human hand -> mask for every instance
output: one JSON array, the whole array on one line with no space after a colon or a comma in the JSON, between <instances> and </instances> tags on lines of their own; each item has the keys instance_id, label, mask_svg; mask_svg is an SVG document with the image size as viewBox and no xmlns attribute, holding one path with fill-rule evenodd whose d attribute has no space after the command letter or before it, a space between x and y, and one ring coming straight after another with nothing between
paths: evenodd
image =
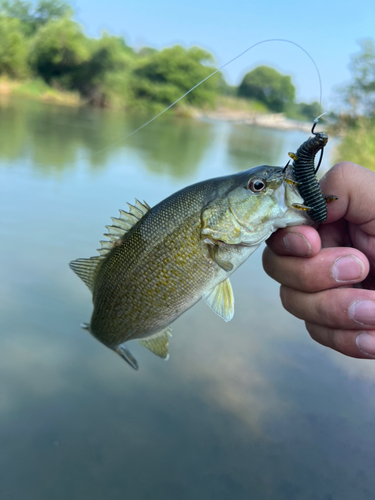
<instances>
[{"instance_id":1,"label":"human hand","mask_svg":"<svg viewBox=\"0 0 375 500\"><path fill-rule=\"evenodd\" d=\"M351 357L362 358L375 358L375 173L350 162L341 162L333 167L320 182L324 195L338 195L338 200L328 204L328 220L316 229L308 226L297 226L279 230L270 237L263 255L263 267L270 276L281 284L280 294L283 305L287 311L306 322L306 327L312 338L318 342Z\"/></svg>"}]
</instances>

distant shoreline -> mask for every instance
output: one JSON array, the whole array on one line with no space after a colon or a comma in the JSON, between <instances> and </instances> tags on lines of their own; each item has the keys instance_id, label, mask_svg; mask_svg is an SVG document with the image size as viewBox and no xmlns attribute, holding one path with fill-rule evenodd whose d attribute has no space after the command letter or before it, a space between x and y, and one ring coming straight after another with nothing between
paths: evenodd
<instances>
[{"instance_id":1,"label":"distant shoreline","mask_svg":"<svg viewBox=\"0 0 375 500\"><path fill-rule=\"evenodd\" d=\"M299 121L286 118L282 113L272 113L253 111L246 109L236 109L229 107L220 105L214 110L204 110L189 107L189 112L185 115L200 120L224 121L239 124L252 125L279 130L300 130L308 133L311 129L311 124L307 122ZM0 96L5 98L10 96L14 97L18 96L42 102L61 105L78 107L86 105L76 92L68 92L60 91L34 80L23 82L13 81L5 78L0 80Z\"/></svg>"},{"instance_id":2,"label":"distant shoreline","mask_svg":"<svg viewBox=\"0 0 375 500\"><path fill-rule=\"evenodd\" d=\"M206 119L216 121L224 121L238 124L253 125L265 128L269 128L279 130L298 130L309 133L311 130L311 123L289 119L285 117L282 113L259 113L218 107L216 110L209 111L195 110L193 117L202 120Z\"/></svg>"}]
</instances>

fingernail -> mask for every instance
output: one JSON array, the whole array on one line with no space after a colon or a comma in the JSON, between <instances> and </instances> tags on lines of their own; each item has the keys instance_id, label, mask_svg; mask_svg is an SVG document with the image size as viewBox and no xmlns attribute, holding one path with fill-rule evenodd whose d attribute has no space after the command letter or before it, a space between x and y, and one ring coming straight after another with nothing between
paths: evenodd
<instances>
[{"instance_id":1,"label":"fingernail","mask_svg":"<svg viewBox=\"0 0 375 500\"><path fill-rule=\"evenodd\" d=\"M362 275L364 271L364 265L356 256L352 255L348 255L341 257L337 258L332 268L332 277L338 282L357 281Z\"/></svg>"},{"instance_id":2,"label":"fingernail","mask_svg":"<svg viewBox=\"0 0 375 500\"><path fill-rule=\"evenodd\" d=\"M307 240L302 234L293 232L294 233L288 233L283 239L284 244L287 250L293 254L300 256L306 256L310 255L311 251L311 246Z\"/></svg>"},{"instance_id":3,"label":"fingernail","mask_svg":"<svg viewBox=\"0 0 375 500\"><path fill-rule=\"evenodd\" d=\"M375 337L372 335L368 333L364 332L359 335L356 339L356 344L359 350L363 353L370 356L375 357Z\"/></svg>"},{"instance_id":4,"label":"fingernail","mask_svg":"<svg viewBox=\"0 0 375 500\"><path fill-rule=\"evenodd\" d=\"M349 317L357 323L364 325L375 325L375 302L370 300L364 300L360 301L357 301L351 304L348 311Z\"/></svg>"}]
</instances>

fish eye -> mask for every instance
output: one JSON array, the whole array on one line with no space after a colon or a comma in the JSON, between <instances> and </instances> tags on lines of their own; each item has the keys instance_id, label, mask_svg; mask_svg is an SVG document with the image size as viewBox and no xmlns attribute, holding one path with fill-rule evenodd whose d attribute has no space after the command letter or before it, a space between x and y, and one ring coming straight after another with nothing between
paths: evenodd
<instances>
[{"instance_id":1,"label":"fish eye","mask_svg":"<svg viewBox=\"0 0 375 500\"><path fill-rule=\"evenodd\" d=\"M263 191L266 187L266 182L264 179L258 178L257 179L253 179L249 181L248 188L253 192L257 193Z\"/></svg>"}]
</instances>

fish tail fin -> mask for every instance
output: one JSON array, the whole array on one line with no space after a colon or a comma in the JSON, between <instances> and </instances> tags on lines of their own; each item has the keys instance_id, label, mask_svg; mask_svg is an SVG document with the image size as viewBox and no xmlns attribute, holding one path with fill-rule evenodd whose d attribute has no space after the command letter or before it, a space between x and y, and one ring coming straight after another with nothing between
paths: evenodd
<instances>
[{"instance_id":1,"label":"fish tail fin","mask_svg":"<svg viewBox=\"0 0 375 500\"><path fill-rule=\"evenodd\" d=\"M133 369L138 370L138 365L137 361L133 356L129 350L122 344L112 349L116 352L130 365Z\"/></svg>"}]
</instances>

